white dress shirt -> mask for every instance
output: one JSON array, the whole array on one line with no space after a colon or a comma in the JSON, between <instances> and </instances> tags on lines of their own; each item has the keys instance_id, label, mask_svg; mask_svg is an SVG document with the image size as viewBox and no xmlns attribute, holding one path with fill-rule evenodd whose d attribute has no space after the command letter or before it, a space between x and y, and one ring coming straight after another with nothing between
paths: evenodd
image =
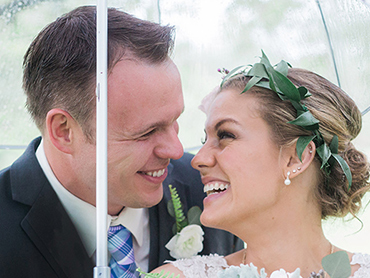
<instances>
[{"instance_id":1,"label":"white dress shirt","mask_svg":"<svg viewBox=\"0 0 370 278\"><path fill-rule=\"evenodd\" d=\"M96 243L96 207L80 199L71 193L58 181L51 168L46 157L43 145L43 141L42 139L36 152L36 156L40 165L48 180L53 188L66 211L75 226L89 257L93 258L95 261ZM110 225L111 226L115 226L120 224L127 228L133 234L133 245L136 264L144 271L148 271L149 263L150 234L149 227L149 213L148 209L141 208L137 209L125 207L118 216L107 216L107 232Z\"/></svg>"}]
</instances>

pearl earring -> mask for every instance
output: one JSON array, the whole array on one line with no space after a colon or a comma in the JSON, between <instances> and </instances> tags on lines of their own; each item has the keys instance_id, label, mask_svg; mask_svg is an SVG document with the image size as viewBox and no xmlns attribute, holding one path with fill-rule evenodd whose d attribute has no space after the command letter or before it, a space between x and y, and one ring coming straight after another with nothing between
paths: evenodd
<instances>
[{"instance_id":1,"label":"pearl earring","mask_svg":"<svg viewBox=\"0 0 370 278\"><path fill-rule=\"evenodd\" d=\"M290 178L289 180L290 171L287 172L287 177L284 182L285 185L290 185L291 183Z\"/></svg>"}]
</instances>

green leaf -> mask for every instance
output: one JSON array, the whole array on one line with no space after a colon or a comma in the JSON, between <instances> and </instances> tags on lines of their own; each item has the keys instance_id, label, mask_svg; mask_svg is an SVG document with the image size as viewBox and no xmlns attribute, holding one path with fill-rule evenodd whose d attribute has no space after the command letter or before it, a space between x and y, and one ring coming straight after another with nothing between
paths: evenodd
<instances>
[{"instance_id":1,"label":"green leaf","mask_svg":"<svg viewBox=\"0 0 370 278\"><path fill-rule=\"evenodd\" d=\"M179 278L180 276L180 274L174 277L175 274L174 273L166 272L165 274L165 270L163 270L159 273L147 273L143 271L139 268L137 268L136 271L140 273L140 277L142 275L144 275L145 278Z\"/></svg>"},{"instance_id":2,"label":"green leaf","mask_svg":"<svg viewBox=\"0 0 370 278\"><path fill-rule=\"evenodd\" d=\"M324 257L322 260L322 265L324 270L328 273L331 278L348 278L351 274L351 268L349 258L347 252L343 251L339 251Z\"/></svg>"},{"instance_id":3,"label":"green leaf","mask_svg":"<svg viewBox=\"0 0 370 278\"><path fill-rule=\"evenodd\" d=\"M352 185L352 175L349 167L345 160L339 155L333 153L332 156L334 157L341 167L347 179L349 184L348 188L348 192L349 191Z\"/></svg>"},{"instance_id":4,"label":"green leaf","mask_svg":"<svg viewBox=\"0 0 370 278\"><path fill-rule=\"evenodd\" d=\"M224 77L222 82L221 83L220 87L222 88L223 85L225 81L226 81L232 76L237 73L238 70L246 66L240 66L238 67L237 67L232 70Z\"/></svg>"},{"instance_id":5,"label":"green leaf","mask_svg":"<svg viewBox=\"0 0 370 278\"><path fill-rule=\"evenodd\" d=\"M173 224L172 231L174 235L176 235L178 231L177 227L177 223L176 222Z\"/></svg>"},{"instance_id":6,"label":"green leaf","mask_svg":"<svg viewBox=\"0 0 370 278\"><path fill-rule=\"evenodd\" d=\"M311 96L311 93L308 92L307 88L301 86L301 87L298 88L299 94L300 92L301 99L304 99Z\"/></svg>"},{"instance_id":7,"label":"green leaf","mask_svg":"<svg viewBox=\"0 0 370 278\"><path fill-rule=\"evenodd\" d=\"M179 227L180 227L179 231L180 231L189 224L187 219L185 217L183 220L178 223Z\"/></svg>"},{"instance_id":8,"label":"green leaf","mask_svg":"<svg viewBox=\"0 0 370 278\"><path fill-rule=\"evenodd\" d=\"M275 86L274 81L273 75L274 69L271 67L267 68L266 69L266 70L268 74L269 78L268 77L269 81L269 85L270 89L274 91L274 92L278 92Z\"/></svg>"},{"instance_id":9,"label":"green leaf","mask_svg":"<svg viewBox=\"0 0 370 278\"><path fill-rule=\"evenodd\" d=\"M197 225L201 226L200 217L202 210L197 206L193 206L193 207L189 209L187 216L189 224L197 224Z\"/></svg>"},{"instance_id":10,"label":"green leaf","mask_svg":"<svg viewBox=\"0 0 370 278\"><path fill-rule=\"evenodd\" d=\"M260 81L263 78L261 77L253 76L250 81L249 81L244 89L241 93L241 94L247 91Z\"/></svg>"},{"instance_id":11,"label":"green leaf","mask_svg":"<svg viewBox=\"0 0 370 278\"><path fill-rule=\"evenodd\" d=\"M316 149L318 154L320 157L322 161L321 170L324 166L328 161L331 155L332 155L330 150L326 143L324 143Z\"/></svg>"},{"instance_id":12,"label":"green leaf","mask_svg":"<svg viewBox=\"0 0 370 278\"><path fill-rule=\"evenodd\" d=\"M262 80L255 85L257 86L268 89L270 90L269 81L266 81Z\"/></svg>"},{"instance_id":13,"label":"green leaf","mask_svg":"<svg viewBox=\"0 0 370 278\"><path fill-rule=\"evenodd\" d=\"M175 217L175 213L173 203L171 199L169 202L168 200L167 207L168 213L169 213L171 217Z\"/></svg>"},{"instance_id":14,"label":"green leaf","mask_svg":"<svg viewBox=\"0 0 370 278\"><path fill-rule=\"evenodd\" d=\"M247 72L246 76L254 76L268 79L268 75L266 71L265 66L261 63L255 63L251 69Z\"/></svg>"},{"instance_id":15,"label":"green leaf","mask_svg":"<svg viewBox=\"0 0 370 278\"><path fill-rule=\"evenodd\" d=\"M265 51L261 50L262 54L261 61L261 63L265 65L266 69L270 68L273 69L273 68L268 58L264 52Z\"/></svg>"},{"instance_id":16,"label":"green leaf","mask_svg":"<svg viewBox=\"0 0 370 278\"><path fill-rule=\"evenodd\" d=\"M291 121L288 122L288 123L300 126L307 129L310 127L314 126L315 128L319 123L319 121L312 115L310 111L307 111L302 114L298 116L295 120Z\"/></svg>"},{"instance_id":17,"label":"green leaf","mask_svg":"<svg viewBox=\"0 0 370 278\"><path fill-rule=\"evenodd\" d=\"M337 154L338 152L338 136L336 135L334 135L330 144L329 147L332 153Z\"/></svg>"},{"instance_id":18,"label":"green leaf","mask_svg":"<svg viewBox=\"0 0 370 278\"><path fill-rule=\"evenodd\" d=\"M274 70L272 73L274 81L277 86L288 98L299 102L301 100L301 96L300 93L293 83L285 76L279 72Z\"/></svg>"},{"instance_id":19,"label":"green leaf","mask_svg":"<svg viewBox=\"0 0 370 278\"><path fill-rule=\"evenodd\" d=\"M314 135L312 136L302 136L298 138L296 146L297 155L298 155L300 161L302 162L302 161L301 157L303 152L307 146L316 136Z\"/></svg>"},{"instance_id":20,"label":"green leaf","mask_svg":"<svg viewBox=\"0 0 370 278\"><path fill-rule=\"evenodd\" d=\"M293 106L297 111L297 117L301 115L307 111L307 109L305 109L304 105L303 107L301 103L293 100L291 100L291 102Z\"/></svg>"},{"instance_id":21,"label":"green leaf","mask_svg":"<svg viewBox=\"0 0 370 278\"><path fill-rule=\"evenodd\" d=\"M169 185L170 193L171 193L171 197L174 209L175 216L177 229L177 233L181 231L183 227L182 225L184 220L186 220L185 217L184 213L183 213L181 201L178 195L177 191L175 187L173 189L172 185Z\"/></svg>"},{"instance_id":22,"label":"green leaf","mask_svg":"<svg viewBox=\"0 0 370 278\"><path fill-rule=\"evenodd\" d=\"M269 86L272 91L277 92L277 90L275 87L274 81L273 78L273 74L275 70L273 68L269 60L263 51L262 49L262 52L261 63L264 65L266 72L268 76L269 82Z\"/></svg>"},{"instance_id":23,"label":"green leaf","mask_svg":"<svg viewBox=\"0 0 370 278\"><path fill-rule=\"evenodd\" d=\"M276 67L275 70L279 72L285 76L287 76L289 67L288 68L288 63L283 60L279 62Z\"/></svg>"}]
</instances>

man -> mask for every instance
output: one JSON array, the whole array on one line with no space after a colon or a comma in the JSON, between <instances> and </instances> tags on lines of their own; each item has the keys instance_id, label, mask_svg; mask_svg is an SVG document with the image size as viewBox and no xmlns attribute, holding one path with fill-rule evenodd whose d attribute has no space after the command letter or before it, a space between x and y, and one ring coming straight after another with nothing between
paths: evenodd
<instances>
[{"instance_id":1,"label":"man","mask_svg":"<svg viewBox=\"0 0 370 278\"><path fill-rule=\"evenodd\" d=\"M95 7L84 6L76 9L56 20L39 33L25 54L23 86L27 96L27 107L43 137L31 142L24 154L9 168L0 172L0 259L1 277L92 277L96 250L95 241L95 204L96 200L95 183L96 172L95 111L96 14ZM114 9L109 9L108 16L108 124L108 226L122 225L131 231L136 264L145 270L151 270L171 258L164 246L172 236L173 219L165 209L170 198L168 187L169 182L176 187L186 210L194 205L200 206L204 196L198 172L190 168L190 154L183 155L183 148L177 136L178 130L177 120L184 108L181 84L179 72L169 56L173 45L172 28L141 20ZM240 242L226 232L206 229L203 253L216 252L226 254L240 247Z\"/></svg>"}]
</instances>

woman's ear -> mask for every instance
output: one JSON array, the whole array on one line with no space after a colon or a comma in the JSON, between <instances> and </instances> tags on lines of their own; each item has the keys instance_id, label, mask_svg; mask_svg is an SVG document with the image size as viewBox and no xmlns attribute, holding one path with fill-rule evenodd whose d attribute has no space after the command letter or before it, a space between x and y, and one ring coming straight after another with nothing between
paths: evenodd
<instances>
[{"instance_id":1,"label":"woman's ear","mask_svg":"<svg viewBox=\"0 0 370 278\"><path fill-rule=\"evenodd\" d=\"M72 118L69 113L61 109L52 109L47 113L46 120L46 131L48 135L50 140L55 147L62 152L69 154L71 154L73 150L73 142L75 133L79 127L78 123Z\"/></svg>"},{"instance_id":2,"label":"woman's ear","mask_svg":"<svg viewBox=\"0 0 370 278\"><path fill-rule=\"evenodd\" d=\"M287 159L284 159L285 163L285 165L283 165L283 172L284 178L288 178L286 177L289 176L289 179L297 176L301 173L305 171L309 166L315 157L316 149L315 143L311 141L304 150L300 159L299 157L296 150L296 144L295 144L290 148L287 151L286 156L287 154Z\"/></svg>"}]
</instances>

